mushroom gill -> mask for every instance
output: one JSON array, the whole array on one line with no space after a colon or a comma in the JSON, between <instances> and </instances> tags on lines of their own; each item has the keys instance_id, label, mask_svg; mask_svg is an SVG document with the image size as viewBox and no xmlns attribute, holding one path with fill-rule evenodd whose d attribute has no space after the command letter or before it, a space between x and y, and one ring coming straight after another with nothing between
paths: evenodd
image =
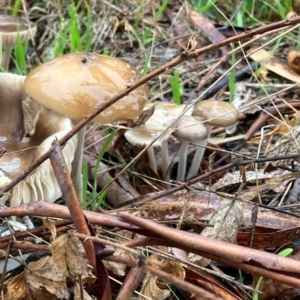
<instances>
[{"instance_id":1,"label":"mushroom gill","mask_svg":"<svg viewBox=\"0 0 300 300\"><path fill-rule=\"evenodd\" d=\"M0 189L8 183L31 164L35 160L47 151L55 137L59 139L67 133L73 126L70 119L59 115L53 112L26 96L23 88L25 77L7 73L0 73L0 148L4 154L0 158ZM9 200L11 206L38 200L54 201L62 195L48 159L28 176L18 184L7 194L0 199L0 204L5 204L6 200ZM74 136L64 147L63 152L69 171L71 171L71 167L77 143L77 136Z\"/></svg>"}]
</instances>

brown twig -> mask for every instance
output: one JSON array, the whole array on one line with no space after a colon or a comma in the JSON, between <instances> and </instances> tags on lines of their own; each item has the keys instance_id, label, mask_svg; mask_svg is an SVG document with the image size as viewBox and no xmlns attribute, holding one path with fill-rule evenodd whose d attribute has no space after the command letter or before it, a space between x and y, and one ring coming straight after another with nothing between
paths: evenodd
<instances>
[{"instance_id":1,"label":"brown twig","mask_svg":"<svg viewBox=\"0 0 300 300\"><path fill-rule=\"evenodd\" d=\"M109 101L100 105L95 111L82 120L59 141L60 146L64 144L75 134L89 122L93 119L100 113L138 87L147 82L151 79L187 60L196 59L200 55L229 44L249 38L259 34L279 28L285 28L300 23L300 17L290 19L281 21L266 25L252 30L246 31L242 34L231 37L214 44L211 44L200 49L181 55L162 66L142 77L126 89L118 93ZM3 188L0 191L0 197L1 197L23 179L48 158L50 150L49 150L38 159L29 167L22 172L13 180Z\"/></svg>"},{"instance_id":2,"label":"brown twig","mask_svg":"<svg viewBox=\"0 0 300 300\"><path fill-rule=\"evenodd\" d=\"M272 254L240 246L201 236L200 235L171 228L158 224L150 220L145 219L126 214L120 214L120 217L126 221L146 229L164 238L187 247L191 249L200 251L204 257L229 265L236 268L240 268L251 273L270 278L295 287L300 287L300 262L289 258L282 257Z\"/></svg>"},{"instance_id":3,"label":"brown twig","mask_svg":"<svg viewBox=\"0 0 300 300\"><path fill-rule=\"evenodd\" d=\"M63 154L57 139L53 141L49 156L53 170L70 213L71 217L78 232L88 236L94 235L93 229L88 225L76 192L69 172L67 168ZM93 268L100 285L99 294L99 299L104 299L111 300L111 290L109 281L107 271L103 263L100 259L101 251L105 250L105 246L100 244L96 245L91 239L84 239L82 242L88 258Z\"/></svg>"},{"instance_id":4,"label":"brown twig","mask_svg":"<svg viewBox=\"0 0 300 300\"><path fill-rule=\"evenodd\" d=\"M37 201L13 207L4 207L0 209L0 218L12 216L16 216L20 217L27 216L31 216L48 217L66 219L71 219L70 212L67 207L53 203L45 201ZM105 226L116 227L123 229L125 229L142 234L142 231L136 226L127 223L114 216L111 216L107 214L93 212L84 210L84 214L91 224L97 224ZM19 232L14 235L19 238L25 237L26 232L20 233ZM9 236L7 237L0 237L0 243L9 240ZM35 231L33 229L29 231L30 232ZM45 229L44 225L41 229ZM35 229L38 230L38 228Z\"/></svg>"},{"instance_id":5,"label":"brown twig","mask_svg":"<svg viewBox=\"0 0 300 300\"><path fill-rule=\"evenodd\" d=\"M88 226L79 201L68 170L60 147L57 140L55 140L52 145L49 156L53 170L59 185L62 192L63 197L70 212L70 215L78 232L84 234L88 236L91 235L90 230ZM92 240L86 240L83 244L90 262L95 271L96 269L96 263L94 247Z\"/></svg>"}]
</instances>

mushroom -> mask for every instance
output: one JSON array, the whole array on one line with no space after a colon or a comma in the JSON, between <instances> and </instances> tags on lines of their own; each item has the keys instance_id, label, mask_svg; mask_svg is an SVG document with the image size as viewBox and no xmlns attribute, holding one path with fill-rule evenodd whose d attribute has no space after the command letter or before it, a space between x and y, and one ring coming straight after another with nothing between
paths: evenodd
<instances>
[{"instance_id":1,"label":"mushroom","mask_svg":"<svg viewBox=\"0 0 300 300\"><path fill-rule=\"evenodd\" d=\"M234 106L227 102L210 99L201 101L195 104L194 109L192 115L199 117L203 120L207 128L208 133L207 138L203 143L203 147L198 147L195 154L193 159L192 164L188 173L187 178L197 175L205 150L212 128L216 126L220 126L224 127L232 132L232 128L236 123L238 119L238 113Z\"/></svg>"},{"instance_id":2,"label":"mushroom","mask_svg":"<svg viewBox=\"0 0 300 300\"><path fill-rule=\"evenodd\" d=\"M26 77L7 73L0 73L0 147L6 151L0 158L0 188L6 185L16 176L31 164L31 162L41 156L49 147L55 136L59 138L66 134L73 126L69 119L48 110L25 95L24 90L24 81ZM51 167L50 161L48 159L22 181L13 188L10 194L7 194L0 199L3 206L8 199L11 206L13 206L41 199L49 201L54 201L61 196L61 192ZM74 155L78 137L74 136L66 145L63 150L63 153L69 170L71 170L71 165Z\"/></svg>"},{"instance_id":3,"label":"mushroom","mask_svg":"<svg viewBox=\"0 0 300 300\"><path fill-rule=\"evenodd\" d=\"M152 170L157 174L157 166L155 157L154 152L154 147L161 147L164 141L167 141L173 130L167 130L163 126L143 125L139 125L141 126L134 127L128 130L124 134L128 142L134 146L140 145L141 146L147 146L147 151L149 159L149 163ZM162 164L163 174L168 167L168 161L164 156L162 160Z\"/></svg>"},{"instance_id":4,"label":"mushroom","mask_svg":"<svg viewBox=\"0 0 300 300\"><path fill-rule=\"evenodd\" d=\"M0 62L3 69L8 70L12 48L14 44L16 44L19 40L22 42L29 40L35 35L37 28L35 24L28 22L24 19L19 17L0 15L0 57Z\"/></svg>"},{"instance_id":5,"label":"mushroom","mask_svg":"<svg viewBox=\"0 0 300 300\"><path fill-rule=\"evenodd\" d=\"M178 140L182 142L181 146L179 150L179 161L177 175L177 181L183 181L185 177L187 161L187 151L189 143L198 143L207 139L208 133L206 126L191 116L184 116L178 121L177 126L173 134Z\"/></svg>"},{"instance_id":6,"label":"mushroom","mask_svg":"<svg viewBox=\"0 0 300 300\"><path fill-rule=\"evenodd\" d=\"M188 116L192 114L192 110L190 109L183 113L186 106L184 105L178 105L173 103L163 102L158 103L145 105L148 109L150 105L155 105L155 109L153 114L145 123L145 125L160 127L164 129L169 128L173 131L177 120L182 116ZM169 164L168 145L168 139L163 139L161 144L162 160L162 177L164 181L169 182L170 180ZM166 188L170 188L168 184L165 184Z\"/></svg>"},{"instance_id":7,"label":"mushroom","mask_svg":"<svg viewBox=\"0 0 300 300\"><path fill-rule=\"evenodd\" d=\"M110 100L114 95L123 90L136 81L140 76L137 70L124 61L120 59L95 53L73 53L65 55L42 64L29 73L25 81L25 91L31 98L40 103L52 111L70 118L75 121L86 117L100 105ZM106 109L93 119L94 123L105 124L116 121L130 119L138 116L142 111L147 99L148 88L146 84L139 87ZM79 132L78 142L80 145L77 151L74 166L72 173L74 184L80 199L82 198L81 192L82 186L81 172L82 166L82 157L85 128Z\"/></svg>"}]
</instances>

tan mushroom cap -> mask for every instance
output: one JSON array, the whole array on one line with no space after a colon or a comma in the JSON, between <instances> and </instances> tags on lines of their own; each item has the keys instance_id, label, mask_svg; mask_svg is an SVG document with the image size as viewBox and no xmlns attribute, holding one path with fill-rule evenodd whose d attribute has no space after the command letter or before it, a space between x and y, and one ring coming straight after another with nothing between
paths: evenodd
<instances>
[{"instance_id":1,"label":"tan mushroom cap","mask_svg":"<svg viewBox=\"0 0 300 300\"><path fill-rule=\"evenodd\" d=\"M30 39L31 35L34 36L36 32L37 28L35 24L33 23L28 23L25 19L17 17L12 16L0 15L0 34L2 37L2 42L3 44L12 45L16 43L19 37L22 42L23 42Z\"/></svg>"},{"instance_id":2,"label":"tan mushroom cap","mask_svg":"<svg viewBox=\"0 0 300 300\"><path fill-rule=\"evenodd\" d=\"M178 126L175 130L173 134L177 138L181 141L192 142L198 142L203 140L207 138L208 134L208 132L206 126L201 122L200 122L191 116L183 116L178 122L177 126Z\"/></svg>"},{"instance_id":3,"label":"tan mushroom cap","mask_svg":"<svg viewBox=\"0 0 300 300\"><path fill-rule=\"evenodd\" d=\"M208 121L204 123L213 126L220 126L225 127L233 125L238 119L238 113L235 107L231 104L227 102L215 100L204 100L195 104L193 115L198 116Z\"/></svg>"},{"instance_id":4,"label":"tan mushroom cap","mask_svg":"<svg viewBox=\"0 0 300 300\"><path fill-rule=\"evenodd\" d=\"M40 65L31 72L27 77L25 81L25 91L28 95L48 108L58 113L69 117L72 119L79 120L85 117L95 110L99 105L108 101L117 93L125 89L136 81L140 75L136 69L121 59L92 53L74 53L62 56ZM96 117L93 121L102 124L134 118L141 113L147 100L148 86L144 84L112 105Z\"/></svg>"},{"instance_id":5,"label":"tan mushroom cap","mask_svg":"<svg viewBox=\"0 0 300 300\"><path fill-rule=\"evenodd\" d=\"M173 130L168 130L167 129L165 133L165 128L157 126L147 125L139 125L141 126L134 127L128 130L124 134L128 142L135 146L139 145L142 146L147 146L153 142L155 139L155 141L152 145L153 147L157 147L161 146L163 140L167 140L171 134Z\"/></svg>"}]
</instances>

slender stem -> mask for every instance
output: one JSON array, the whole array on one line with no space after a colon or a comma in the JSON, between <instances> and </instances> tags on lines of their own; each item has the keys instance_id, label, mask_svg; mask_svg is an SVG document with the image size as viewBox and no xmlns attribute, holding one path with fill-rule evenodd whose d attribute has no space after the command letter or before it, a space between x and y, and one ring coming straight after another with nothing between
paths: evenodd
<instances>
[{"instance_id":1,"label":"slender stem","mask_svg":"<svg viewBox=\"0 0 300 300\"><path fill-rule=\"evenodd\" d=\"M182 181L184 180L185 175L186 171L187 157L187 151L189 143L190 142L183 141L181 145L178 153L179 155L179 160L177 174L177 178L176 180L181 182Z\"/></svg>"},{"instance_id":2,"label":"slender stem","mask_svg":"<svg viewBox=\"0 0 300 300\"><path fill-rule=\"evenodd\" d=\"M6 45L1 49L3 49L2 58L1 67L7 71L8 71L8 69L10 61L12 49L12 46Z\"/></svg>"},{"instance_id":3,"label":"slender stem","mask_svg":"<svg viewBox=\"0 0 300 300\"><path fill-rule=\"evenodd\" d=\"M168 145L168 141L163 139L161 147L162 159L162 179L165 181L164 186L167 190L168 189L170 188L170 183L169 185L170 179L169 160Z\"/></svg>"},{"instance_id":4,"label":"slender stem","mask_svg":"<svg viewBox=\"0 0 300 300\"><path fill-rule=\"evenodd\" d=\"M0 34L0 65L2 65L2 37Z\"/></svg>"},{"instance_id":5,"label":"slender stem","mask_svg":"<svg viewBox=\"0 0 300 300\"><path fill-rule=\"evenodd\" d=\"M205 148L207 144L212 130L212 126L207 126L208 135L206 139L201 142L201 146L198 146L196 151L190 168L187 176L186 179L188 179L197 175L198 174L202 159L206 148Z\"/></svg>"},{"instance_id":6,"label":"slender stem","mask_svg":"<svg viewBox=\"0 0 300 300\"><path fill-rule=\"evenodd\" d=\"M147 151L149 160L149 164L152 170L157 174L157 166L155 157L154 152L154 148L151 144L151 146L148 146Z\"/></svg>"}]
</instances>

